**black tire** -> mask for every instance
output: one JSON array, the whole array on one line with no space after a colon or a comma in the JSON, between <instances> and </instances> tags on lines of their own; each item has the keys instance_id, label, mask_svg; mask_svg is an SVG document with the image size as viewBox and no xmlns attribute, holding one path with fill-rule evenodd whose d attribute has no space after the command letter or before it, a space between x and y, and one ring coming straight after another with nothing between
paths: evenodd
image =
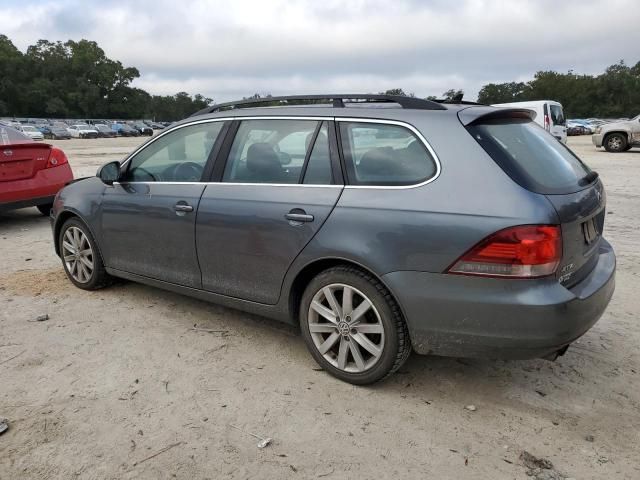
<instances>
[{"instance_id":1,"label":"black tire","mask_svg":"<svg viewBox=\"0 0 640 480\"><path fill-rule=\"evenodd\" d=\"M37 205L37 209L39 210L41 214L48 217L53 206L52 202L47 204Z\"/></svg>"},{"instance_id":2,"label":"black tire","mask_svg":"<svg viewBox=\"0 0 640 480\"><path fill-rule=\"evenodd\" d=\"M607 135L604 139L603 146L607 152L616 153L622 152L626 151L628 143L626 136L620 133L615 133Z\"/></svg>"},{"instance_id":3,"label":"black tire","mask_svg":"<svg viewBox=\"0 0 640 480\"><path fill-rule=\"evenodd\" d=\"M98 247L96 242L87 226L78 217L73 217L65 221L60 231L59 237L60 253L60 257L66 274L70 281L77 287L86 290L95 290L103 288L111 284L113 279L105 270L103 261ZM86 281L80 281L73 276L64 258L65 251L63 244L63 240L67 231L73 227L80 230L86 238L92 250L92 257L93 269L89 277Z\"/></svg>"},{"instance_id":4,"label":"black tire","mask_svg":"<svg viewBox=\"0 0 640 480\"><path fill-rule=\"evenodd\" d=\"M305 290L301 300L299 318L302 335L312 356L321 367L335 377L352 384L361 385L369 384L382 380L399 369L405 362L412 351L409 333L399 307L391 294L378 279L366 272L357 268L345 265L331 268L322 272L313 278ZM340 284L348 286L365 295L377 312L379 318L379 322L385 330L381 340L382 352L376 361L368 368L360 372L352 372L339 368L328 361L320 351L314 342L309 326L310 318L309 312L312 300L325 286ZM347 359L350 355L355 364L355 358L352 353L347 353ZM376 314L371 308L366 315ZM338 338L342 343L342 337Z\"/></svg>"}]
</instances>

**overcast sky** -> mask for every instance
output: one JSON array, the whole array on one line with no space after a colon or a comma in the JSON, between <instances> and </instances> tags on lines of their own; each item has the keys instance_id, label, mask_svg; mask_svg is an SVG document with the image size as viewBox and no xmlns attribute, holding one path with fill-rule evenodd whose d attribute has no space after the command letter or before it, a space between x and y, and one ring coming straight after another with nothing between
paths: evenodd
<instances>
[{"instance_id":1,"label":"overcast sky","mask_svg":"<svg viewBox=\"0 0 640 480\"><path fill-rule=\"evenodd\" d=\"M640 6L637 0L484 0L315 0L228 0L224 1L154 0L88 2L84 0L33 1L29 0L0 0L0 33L6 34L22 51L42 37L49 40L95 39L109 57L140 69L141 76L134 84L154 94L201 93L221 102L257 93L281 94L375 92L398 87L421 96L440 95L449 88L464 89L466 99L475 99L479 89L486 83L530 79L536 71L546 69L594 74L623 58L630 65L640 61Z\"/></svg>"}]
</instances>

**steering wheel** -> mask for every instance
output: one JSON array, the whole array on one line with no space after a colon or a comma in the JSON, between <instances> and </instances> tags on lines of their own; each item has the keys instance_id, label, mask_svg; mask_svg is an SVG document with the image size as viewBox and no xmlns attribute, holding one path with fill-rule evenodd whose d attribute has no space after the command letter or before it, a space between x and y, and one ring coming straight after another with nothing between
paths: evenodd
<instances>
[{"instance_id":1,"label":"steering wheel","mask_svg":"<svg viewBox=\"0 0 640 480\"><path fill-rule=\"evenodd\" d=\"M176 180L183 181L200 181L204 169L200 164L193 162L186 162L178 164L173 171L173 175Z\"/></svg>"}]
</instances>

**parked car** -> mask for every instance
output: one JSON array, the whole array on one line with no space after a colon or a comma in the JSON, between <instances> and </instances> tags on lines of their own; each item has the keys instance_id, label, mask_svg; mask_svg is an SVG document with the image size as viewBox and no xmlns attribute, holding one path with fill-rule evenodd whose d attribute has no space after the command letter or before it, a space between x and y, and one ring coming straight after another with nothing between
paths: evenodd
<instances>
[{"instance_id":1,"label":"parked car","mask_svg":"<svg viewBox=\"0 0 640 480\"><path fill-rule=\"evenodd\" d=\"M604 147L606 151L616 153L627 151L633 147L640 147L640 114L632 119L627 121L622 121L604 124L599 126L595 129L595 133L592 137L592 142L597 148Z\"/></svg>"},{"instance_id":2,"label":"parked car","mask_svg":"<svg viewBox=\"0 0 640 480\"><path fill-rule=\"evenodd\" d=\"M126 124L122 123L114 123L111 127L119 136L130 137L135 137L140 136L140 132L132 127Z\"/></svg>"},{"instance_id":3,"label":"parked car","mask_svg":"<svg viewBox=\"0 0 640 480\"><path fill-rule=\"evenodd\" d=\"M94 139L98 137L98 131L93 127L86 124L75 124L68 127L67 129L70 134L73 138L92 138Z\"/></svg>"},{"instance_id":4,"label":"parked car","mask_svg":"<svg viewBox=\"0 0 640 480\"><path fill-rule=\"evenodd\" d=\"M156 122L146 121L145 124L150 127L154 130L161 130L165 128L165 126Z\"/></svg>"},{"instance_id":5,"label":"parked car","mask_svg":"<svg viewBox=\"0 0 640 480\"><path fill-rule=\"evenodd\" d=\"M560 141L566 144L567 140L567 131L566 122L564 116L562 104L558 102L550 100L542 100L538 101L532 101L494 104L493 107L524 108L529 109L535 112L535 122L536 122Z\"/></svg>"},{"instance_id":6,"label":"parked car","mask_svg":"<svg viewBox=\"0 0 640 480\"><path fill-rule=\"evenodd\" d=\"M270 97L270 101L327 99L328 105L259 108L261 100L211 106L157 134L120 162L106 163L95 176L66 186L55 198L52 221L54 244L68 278L79 288L91 290L107 286L113 277L122 277L299 325L312 357L332 375L357 385L374 382L397 370L413 350L421 354L507 358L556 357L597 322L614 292L615 254L602 235L607 201L601 180L569 149L534 123L530 109L455 104L384 95Z\"/></svg>"},{"instance_id":7,"label":"parked car","mask_svg":"<svg viewBox=\"0 0 640 480\"><path fill-rule=\"evenodd\" d=\"M142 122L133 122L129 125L135 129L143 136L152 136L153 134L153 129Z\"/></svg>"},{"instance_id":8,"label":"parked car","mask_svg":"<svg viewBox=\"0 0 640 480\"><path fill-rule=\"evenodd\" d=\"M64 152L60 149L47 144L35 141L30 137L15 129L7 126L0 126L0 211L8 210L32 206L36 206L43 215L49 215L55 194L63 187L73 180L73 175Z\"/></svg>"},{"instance_id":9,"label":"parked car","mask_svg":"<svg viewBox=\"0 0 640 480\"><path fill-rule=\"evenodd\" d=\"M95 124L94 127L97 131L98 133L98 137L105 138L115 138L118 134L114 131L108 126L104 124Z\"/></svg>"},{"instance_id":10,"label":"parked car","mask_svg":"<svg viewBox=\"0 0 640 480\"><path fill-rule=\"evenodd\" d=\"M44 136L35 126L29 125L20 125L17 129L29 137L34 140L44 140Z\"/></svg>"},{"instance_id":11,"label":"parked car","mask_svg":"<svg viewBox=\"0 0 640 480\"><path fill-rule=\"evenodd\" d=\"M58 126L43 126L39 129L43 134L45 139L53 139L57 140L64 139L70 139L71 135L66 128L62 128Z\"/></svg>"}]
</instances>

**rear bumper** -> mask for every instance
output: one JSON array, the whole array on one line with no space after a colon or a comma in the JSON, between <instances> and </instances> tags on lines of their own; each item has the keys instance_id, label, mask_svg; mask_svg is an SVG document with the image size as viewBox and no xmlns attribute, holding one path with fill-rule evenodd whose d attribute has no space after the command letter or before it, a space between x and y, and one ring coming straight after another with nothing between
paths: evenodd
<instances>
[{"instance_id":1,"label":"rear bumper","mask_svg":"<svg viewBox=\"0 0 640 480\"><path fill-rule=\"evenodd\" d=\"M52 202L57 192L73 179L73 175L69 163L54 167L41 170L36 173L32 178L20 180L4 182L0 183L0 211L3 211L44 204Z\"/></svg>"},{"instance_id":2,"label":"rear bumper","mask_svg":"<svg viewBox=\"0 0 640 480\"><path fill-rule=\"evenodd\" d=\"M593 134L592 137L592 143L598 148L603 146L603 134Z\"/></svg>"},{"instance_id":3,"label":"rear bumper","mask_svg":"<svg viewBox=\"0 0 640 480\"><path fill-rule=\"evenodd\" d=\"M597 322L611 299L615 286L616 259L612 247L602 238L597 266L584 280L570 289L563 287L554 277L535 280L511 280L407 271L389 273L382 278L395 294L405 314L414 349L417 353L453 356L521 359L543 357L559 350L581 336Z\"/></svg>"}]
</instances>

